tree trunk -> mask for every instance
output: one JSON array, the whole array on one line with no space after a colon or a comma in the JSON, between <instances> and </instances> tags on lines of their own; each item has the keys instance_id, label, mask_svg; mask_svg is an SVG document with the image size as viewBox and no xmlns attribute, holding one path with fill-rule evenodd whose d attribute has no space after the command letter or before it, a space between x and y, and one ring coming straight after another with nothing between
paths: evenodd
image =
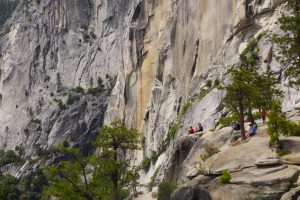
<instances>
[{"instance_id":1,"label":"tree trunk","mask_svg":"<svg viewBox=\"0 0 300 200\"><path fill-rule=\"evenodd\" d=\"M254 118L252 113L252 109L250 107L248 110L248 119L250 122L254 122Z\"/></svg>"},{"instance_id":2,"label":"tree trunk","mask_svg":"<svg viewBox=\"0 0 300 200\"><path fill-rule=\"evenodd\" d=\"M244 106L241 99L240 101L239 99L239 115L240 119L241 133L241 137L244 141L246 137L245 136L244 120Z\"/></svg>"},{"instance_id":3,"label":"tree trunk","mask_svg":"<svg viewBox=\"0 0 300 200\"><path fill-rule=\"evenodd\" d=\"M119 191L119 187L118 183L119 179L118 175L119 177L118 169L115 169L112 175L113 189L114 193L113 196L113 200L118 200L122 199L120 197ZM118 147L114 147L115 154L114 157L114 161L118 162L116 161L118 161L117 148Z\"/></svg>"},{"instance_id":4,"label":"tree trunk","mask_svg":"<svg viewBox=\"0 0 300 200\"><path fill-rule=\"evenodd\" d=\"M113 190L114 190L113 200L120 200L120 197L118 185L118 170L116 169L113 174L113 181L112 179L113 183L113 188L114 186Z\"/></svg>"}]
</instances>

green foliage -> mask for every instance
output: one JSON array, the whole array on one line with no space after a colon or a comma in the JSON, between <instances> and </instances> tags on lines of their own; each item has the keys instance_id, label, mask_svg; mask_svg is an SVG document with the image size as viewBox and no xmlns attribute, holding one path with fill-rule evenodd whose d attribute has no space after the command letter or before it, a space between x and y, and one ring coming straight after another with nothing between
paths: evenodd
<instances>
[{"instance_id":1,"label":"green foliage","mask_svg":"<svg viewBox=\"0 0 300 200\"><path fill-rule=\"evenodd\" d=\"M36 155L40 157L44 157L53 153L57 152L57 150L55 149L49 149L49 150L39 147L36 149Z\"/></svg>"},{"instance_id":2,"label":"green foliage","mask_svg":"<svg viewBox=\"0 0 300 200\"><path fill-rule=\"evenodd\" d=\"M58 91L60 91L60 88L62 85L60 73L57 73L56 76L56 80Z\"/></svg>"},{"instance_id":3,"label":"green foliage","mask_svg":"<svg viewBox=\"0 0 300 200\"><path fill-rule=\"evenodd\" d=\"M97 87L95 88L89 88L87 92L87 94L94 95L92 96L96 96L105 90L102 89L104 88L99 88Z\"/></svg>"},{"instance_id":4,"label":"green foliage","mask_svg":"<svg viewBox=\"0 0 300 200\"><path fill-rule=\"evenodd\" d=\"M177 131L179 127L180 123L178 122L174 122L176 123L172 123L169 128L167 140L169 142L172 140L170 139L174 139Z\"/></svg>"},{"instance_id":5,"label":"green foliage","mask_svg":"<svg viewBox=\"0 0 300 200\"><path fill-rule=\"evenodd\" d=\"M159 166L155 171L151 178L151 179L148 185L148 191L150 191L151 192L155 183L155 181L159 172L160 168Z\"/></svg>"},{"instance_id":6,"label":"green foliage","mask_svg":"<svg viewBox=\"0 0 300 200\"><path fill-rule=\"evenodd\" d=\"M241 125L241 132L242 138L245 138L244 121L244 117L245 113L248 114L248 118L251 119L253 118L252 109L256 108L259 109L263 107L267 109L269 108L273 100L281 97L281 91L276 88L278 82L275 78L270 72L260 74L257 69L258 62L259 58L258 56L259 48L257 48L257 44L263 35L262 33L255 39L249 42L246 48L240 56L241 61L241 65L238 67L233 66L228 70L232 78L232 83L226 87L227 92L226 96L224 100L224 104L235 114L239 116L239 121Z\"/></svg>"},{"instance_id":7,"label":"green foliage","mask_svg":"<svg viewBox=\"0 0 300 200\"><path fill-rule=\"evenodd\" d=\"M15 151L19 153L18 154L19 156L23 155L25 151L24 147L21 146L21 147L17 145L15 148Z\"/></svg>"},{"instance_id":8,"label":"green foliage","mask_svg":"<svg viewBox=\"0 0 300 200\"><path fill-rule=\"evenodd\" d=\"M19 188L21 192L21 196L20 199L33 200L37 200L41 199L42 191L43 187L48 184L48 181L45 176L42 170L38 169L37 170L21 178L19 182L18 187Z\"/></svg>"},{"instance_id":9,"label":"green foliage","mask_svg":"<svg viewBox=\"0 0 300 200\"><path fill-rule=\"evenodd\" d=\"M66 101L67 105L72 105L75 101L79 101L80 100L80 96L76 95L69 94L68 96L67 103Z\"/></svg>"},{"instance_id":10,"label":"green foliage","mask_svg":"<svg viewBox=\"0 0 300 200\"><path fill-rule=\"evenodd\" d=\"M289 154L290 152L286 150L280 149L276 151L277 155L282 156Z\"/></svg>"},{"instance_id":11,"label":"green foliage","mask_svg":"<svg viewBox=\"0 0 300 200\"><path fill-rule=\"evenodd\" d=\"M84 94L84 89L80 86L76 86L78 87L74 88L74 92L77 93Z\"/></svg>"},{"instance_id":12,"label":"green foliage","mask_svg":"<svg viewBox=\"0 0 300 200\"><path fill-rule=\"evenodd\" d=\"M145 157L143 161L142 160L141 169L146 173L148 172L151 165L151 162L154 166L159 156L155 151L151 156L152 157Z\"/></svg>"},{"instance_id":13,"label":"green foliage","mask_svg":"<svg viewBox=\"0 0 300 200\"><path fill-rule=\"evenodd\" d=\"M201 90L197 97L197 101L201 101L209 92L209 90Z\"/></svg>"},{"instance_id":14,"label":"green foliage","mask_svg":"<svg viewBox=\"0 0 300 200\"><path fill-rule=\"evenodd\" d=\"M88 42L90 39L90 34L89 36L88 32L83 32L82 35L84 42Z\"/></svg>"},{"instance_id":15,"label":"green foliage","mask_svg":"<svg viewBox=\"0 0 300 200\"><path fill-rule=\"evenodd\" d=\"M130 165L131 161L130 157L126 156L126 151L138 149L137 131L134 129L127 129L122 122L116 121L118 122L113 122L111 127L105 125L100 129L99 134L94 144L96 149L97 149L95 153L87 157L83 156L79 149L61 146L59 150L68 156L65 156L72 159L70 160L63 161L57 166L51 166L47 167L46 174L51 183L45 190L44 195L46 197L55 197L59 199L69 200L74 199L99 199L108 200L125 198L129 193L129 188L136 192L135 188L138 184L137 180L139 179L138 169Z\"/></svg>"},{"instance_id":16,"label":"green foliage","mask_svg":"<svg viewBox=\"0 0 300 200\"><path fill-rule=\"evenodd\" d=\"M30 134L29 133L29 130L30 129L26 128L23 130L26 135Z\"/></svg>"},{"instance_id":17,"label":"green foliage","mask_svg":"<svg viewBox=\"0 0 300 200\"><path fill-rule=\"evenodd\" d=\"M253 115L254 120L257 120L261 118L261 113L259 112L254 112Z\"/></svg>"},{"instance_id":18,"label":"green foliage","mask_svg":"<svg viewBox=\"0 0 300 200\"><path fill-rule=\"evenodd\" d=\"M189 101L185 102L183 106L179 116L181 122L182 117L185 115L188 110L192 105L193 104Z\"/></svg>"},{"instance_id":19,"label":"green foliage","mask_svg":"<svg viewBox=\"0 0 300 200\"><path fill-rule=\"evenodd\" d=\"M20 192L17 186L18 182L18 179L12 176L5 176L1 174L0 177L0 199L3 200L19 200L20 198Z\"/></svg>"},{"instance_id":20,"label":"green foliage","mask_svg":"<svg viewBox=\"0 0 300 200\"><path fill-rule=\"evenodd\" d=\"M157 160L159 156L155 151L153 154L152 152L151 159L152 163L153 161L153 165L155 165Z\"/></svg>"},{"instance_id":21,"label":"green foliage","mask_svg":"<svg viewBox=\"0 0 300 200\"><path fill-rule=\"evenodd\" d=\"M92 30L90 33L91 38L96 39L97 37L97 36Z\"/></svg>"},{"instance_id":22,"label":"green foliage","mask_svg":"<svg viewBox=\"0 0 300 200\"><path fill-rule=\"evenodd\" d=\"M296 136L300 136L300 123L297 124L297 123L290 122L289 125L290 135Z\"/></svg>"},{"instance_id":23,"label":"green foliage","mask_svg":"<svg viewBox=\"0 0 300 200\"><path fill-rule=\"evenodd\" d=\"M216 87L220 85L220 81L217 77L217 79L215 79L214 84L215 88Z\"/></svg>"},{"instance_id":24,"label":"green foliage","mask_svg":"<svg viewBox=\"0 0 300 200\"><path fill-rule=\"evenodd\" d=\"M205 85L207 86L205 87L211 88L212 84L212 81L211 80L207 80Z\"/></svg>"},{"instance_id":25,"label":"green foliage","mask_svg":"<svg viewBox=\"0 0 300 200\"><path fill-rule=\"evenodd\" d=\"M231 178L231 176L228 170L224 170L223 172L222 170L222 175L220 176L220 180L222 184L225 184L230 182Z\"/></svg>"},{"instance_id":26,"label":"green foliage","mask_svg":"<svg viewBox=\"0 0 300 200\"><path fill-rule=\"evenodd\" d=\"M280 60L285 66L289 66L285 74L286 76L292 78L289 83L299 85L300 83L300 39L299 41L300 35L300 0L287 0L287 7L289 11L288 15L284 14L279 18L280 28L284 33L280 35L274 35L273 40L280 48L280 56L281 54Z\"/></svg>"},{"instance_id":27,"label":"green foliage","mask_svg":"<svg viewBox=\"0 0 300 200\"><path fill-rule=\"evenodd\" d=\"M176 189L176 185L172 184L173 183L165 182L164 181L159 184L158 189L157 200L170 200L171 195L174 190Z\"/></svg>"},{"instance_id":28,"label":"green foliage","mask_svg":"<svg viewBox=\"0 0 300 200\"><path fill-rule=\"evenodd\" d=\"M219 123L221 126L221 128L231 125L229 124L234 121L234 122L239 121L239 116L235 114L236 115L234 115L227 117L222 117L219 119Z\"/></svg>"},{"instance_id":29,"label":"green foliage","mask_svg":"<svg viewBox=\"0 0 300 200\"><path fill-rule=\"evenodd\" d=\"M88 89L87 94L89 94L95 96L101 93L105 90L105 85L104 87L103 81L100 76L99 78L98 76L97 81L97 87L91 88Z\"/></svg>"},{"instance_id":30,"label":"green foliage","mask_svg":"<svg viewBox=\"0 0 300 200\"><path fill-rule=\"evenodd\" d=\"M27 110L27 114L31 117L29 118L33 118L34 115L32 107L28 107Z\"/></svg>"},{"instance_id":31,"label":"green foliage","mask_svg":"<svg viewBox=\"0 0 300 200\"><path fill-rule=\"evenodd\" d=\"M15 9L19 3L19 0L1 0L0 3L0 29L1 27L11 15L12 13Z\"/></svg>"},{"instance_id":32,"label":"green foliage","mask_svg":"<svg viewBox=\"0 0 300 200\"><path fill-rule=\"evenodd\" d=\"M22 165L24 162L24 160L13 151L11 150L9 150L6 152L2 150L0 150L0 167L2 167L8 164L14 163L12 164Z\"/></svg>"},{"instance_id":33,"label":"green foliage","mask_svg":"<svg viewBox=\"0 0 300 200\"><path fill-rule=\"evenodd\" d=\"M206 153L201 155L202 160L204 160L204 161L215 154L219 153L220 152L219 148L215 147L213 144L209 143L205 143L204 145L203 143L204 150L205 148Z\"/></svg>"},{"instance_id":34,"label":"green foliage","mask_svg":"<svg viewBox=\"0 0 300 200\"><path fill-rule=\"evenodd\" d=\"M152 158L146 157L145 157L142 162L141 167L142 171L143 169L146 174L148 172L151 165L152 160L150 159Z\"/></svg>"},{"instance_id":35,"label":"green foliage","mask_svg":"<svg viewBox=\"0 0 300 200\"><path fill-rule=\"evenodd\" d=\"M211 156L220 152L220 150L212 144L208 143L204 143L206 144L203 144L203 146L207 153Z\"/></svg>"},{"instance_id":36,"label":"green foliage","mask_svg":"<svg viewBox=\"0 0 300 200\"><path fill-rule=\"evenodd\" d=\"M65 104L60 100L58 102L58 107L62 110L66 109L67 108Z\"/></svg>"},{"instance_id":37,"label":"green foliage","mask_svg":"<svg viewBox=\"0 0 300 200\"><path fill-rule=\"evenodd\" d=\"M33 120L32 118L31 123L41 124L41 120L36 118L34 119Z\"/></svg>"},{"instance_id":38,"label":"green foliage","mask_svg":"<svg viewBox=\"0 0 300 200\"><path fill-rule=\"evenodd\" d=\"M54 95L54 93L52 92L50 92L50 96L53 97Z\"/></svg>"},{"instance_id":39,"label":"green foliage","mask_svg":"<svg viewBox=\"0 0 300 200\"><path fill-rule=\"evenodd\" d=\"M267 131L270 137L270 145L273 146L277 146L279 141L279 138L280 134L287 135L291 132L290 126L290 122L286 119L285 115L282 113L281 108L280 102L276 101L274 101L272 105L272 108L269 113L268 116L269 121L267 122L268 126L268 127Z\"/></svg>"},{"instance_id":40,"label":"green foliage","mask_svg":"<svg viewBox=\"0 0 300 200\"><path fill-rule=\"evenodd\" d=\"M257 182L252 182L250 183L251 187L257 188L258 186Z\"/></svg>"}]
</instances>

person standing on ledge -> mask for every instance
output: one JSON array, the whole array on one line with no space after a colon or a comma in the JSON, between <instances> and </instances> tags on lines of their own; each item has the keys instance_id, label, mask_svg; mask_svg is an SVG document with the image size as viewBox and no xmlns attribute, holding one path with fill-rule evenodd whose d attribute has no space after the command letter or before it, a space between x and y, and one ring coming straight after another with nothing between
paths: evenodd
<instances>
[{"instance_id":1,"label":"person standing on ledge","mask_svg":"<svg viewBox=\"0 0 300 200\"><path fill-rule=\"evenodd\" d=\"M263 124L265 124L266 117L267 115L267 111L263 108L261 112L261 117L263 121Z\"/></svg>"}]
</instances>

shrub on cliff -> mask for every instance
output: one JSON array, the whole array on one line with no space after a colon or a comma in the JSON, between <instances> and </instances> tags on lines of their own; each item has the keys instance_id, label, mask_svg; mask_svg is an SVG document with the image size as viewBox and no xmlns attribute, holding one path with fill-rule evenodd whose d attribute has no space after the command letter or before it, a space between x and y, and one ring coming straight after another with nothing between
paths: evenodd
<instances>
[{"instance_id":1,"label":"shrub on cliff","mask_svg":"<svg viewBox=\"0 0 300 200\"><path fill-rule=\"evenodd\" d=\"M176 189L176 185L173 184L168 182L167 182L164 181L159 184L158 189L157 200L170 200L171 195L174 190Z\"/></svg>"}]
</instances>

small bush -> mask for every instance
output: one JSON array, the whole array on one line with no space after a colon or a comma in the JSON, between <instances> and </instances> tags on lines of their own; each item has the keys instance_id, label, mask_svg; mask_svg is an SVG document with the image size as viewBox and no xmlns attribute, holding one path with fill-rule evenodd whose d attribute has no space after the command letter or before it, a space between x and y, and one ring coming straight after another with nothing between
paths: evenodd
<instances>
[{"instance_id":1,"label":"small bush","mask_svg":"<svg viewBox=\"0 0 300 200\"><path fill-rule=\"evenodd\" d=\"M290 152L286 150L278 150L276 151L277 155L282 156L289 154Z\"/></svg>"},{"instance_id":2,"label":"small bush","mask_svg":"<svg viewBox=\"0 0 300 200\"><path fill-rule=\"evenodd\" d=\"M219 79L217 79L214 81L214 85L215 87L220 85L220 83Z\"/></svg>"},{"instance_id":3,"label":"small bush","mask_svg":"<svg viewBox=\"0 0 300 200\"><path fill-rule=\"evenodd\" d=\"M206 153L201 155L202 160L206 161L204 160L206 160L213 155L218 153L221 151L216 147L215 147L211 144L207 143L206 142L203 146L206 152Z\"/></svg>"},{"instance_id":4,"label":"small bush","mask_svg":"<svg viewBox=\"0 0 300 200\"><path fill-rule=\"evenodd\" d=\"M155 171L152 177L151 176L151 180L148 184L148 191L151 192L152 190L156 179L160 169L160 167L158 167Z\"/></svg>"},{"instance_id":5,"label":"small bush","mask_svg":"<svg viewBox=\"0 0 300 200\"><path fill-rule=\"evenodd\" d=\"M80 93L83 94L84 93L84 89L80 86L76 86L78 87L74 88L74 92L76 93Z\"/></svg>"},{"instance_id":6,"label":"small bush","mask_svg":"<svg viewBox=\"0 0 300 200\"><path fill-rule=\"evenodd\" d=\"M142 146L144 146L146 141L146 138L144 136L141 138L141 142Z\"/></svg>"},{"instance_id":7,"label":"small bush","mask_svg":"<svg viewBox=\"0 0 300 200\"><path fill-rule=\"evenodd\" d=\"M298 123L290 122L288 126L289 126L289 129L290 135L295 136L300 136L300 123L296 124Z\"/></svg>"},{"instance_id":8,"label":"small bush","mask_svg":"<svg viewBox=\"0 0 300 200\"><path fill-rule=\"evenodd\" d=\"M257 182L252 182L250 183L251 187L257 188L258 186Z\"/></svg>"},{"instance_id":9,"label":"small bush","mask_svg":"<svg viewBox=\"0 0 300 200\"><path fill-rule=\"evenodd\" d=\"M92 31L90 33L91 38L96 39L97 38L96 34Z\"/></svg>"},{"instance_id":10,"label":"small bush","mask_svg":"<svg viewBox=\"0 0 300 200\"><path fill-rule=\"evenodd\" d=\"M223 172L222 170L222 174L220 178L221 183L224 184L229 183L231 179L231 176L228 170L224 170Z\"/></svg>"},{"instance_id":11,"label":"small bush","mask_svg":"<svg viewBox=\"0 0 300 200\"><path fill-rule=\"evenodd\" d=\"M144 170L145 174L146 173L148 172L151 165L151 160L152 162L151 158L147 157L146 156L142 162L141 169Z\"/></svg>"},{"instance_id":12,"label":"small bush","mask_svg":"<svg viewBox=\"0 0 300 200\"><path fill-rule=\"evenodd\" d=\"M55 150L53 149L49 149L49 150L41 148L42 147L38 147L36 150L36 155L40 157L44 157L51 154L55 152Z\"/></svg>"},{"instance_id":13,"label":"small bush","mask_svg":"<svg viewBox=\"0 0 300 200\"><path fill-rule=\"evenodd\" d=\"M6 152L5 153L2 149L0 152L0 167L2 167L8 164L14 163L15 164L23 164L24 162L24 160L14 152L15 151L10 150Z\"/></svg>"},{"instance_id":14,"label":"small bush","mask_svg":"<svg viewBox=\"0 0 300 200\"><path fill-rule=\"evenodd\" d=\"M211 88L212 84L212 81L211 80L207 80L206 83L206 87Z\"/></svg>"},{"instance_id":15,"label":"small bush","mask_svg":"<svg viewBox=\"0 0 300 200\"><path fill-rule=\"evenodd\" d=\"M50 92L50 96L53 97L54 95L54 93L52 92Z\"/></svg>"},{"instance_id":16,"label":"small bush","mask_svg":"<svg viewBox=\"0 0 300 200\"><path fill-rule=\"evenodd\" d=\"M32 119L34 115L32 107L28 107L27 110L28 115L29 115Z\"/></svg>"},{"instance_id":17,"label":"small bush","mask_svg":"<svg viewBox=\"0 0 300 200\"><path fill-rule=\"evenodd\" d=\"M24 154L25 150L23 147L17 146L15 148L16 153L17 151L19 156L20 156Z\"/></svg>"},{"instance_id":18,"label":"small bush","mask_svg":"<svg viewBox=\"0 0 300 200\"><path fill-rule=\"evenodd\" d=\"M151 160L153 164L154 166L159 156L155 151L151 156Z\"/></svg>"},{"instance_id":19,"label":"small bush","mask_svg":"<svg viewBox=\"0 0 300 200\"><path fill-rule=\"evenodd\" d=\"M26 128L23 130L25 134L28 134L29 133L29 129L27 128Z\"/></svg>"},{"instance_id":20,"label":"small bush","mask_svg":"<svg viewBox=\"0 0 300 200\"><path fill-rule=\"evenodd\" d=\"M180 120L181 119L192 105L193 104L189 101L188 101L183 105L179 118L180 116Z\"/></svg>"},{"instance_id":21,"label":"small bush","mask_svg":"<svg viewBox=\"0 0 300 200\"><path fill-rule=\"evenodd\" d=\"M61 85L62 85L60 73L58 72L56 75L56 83L59 88Z\"/></svg>"},{"instance_id":22,"label":"small bush","mask_svg":"<svg viewBox=\"0 0 300 200\"><path fill-rule=\"evenodd\" d=\"M87 32L83 32L82 34L84 42L88 42L90 40L90 36Z\"/></svg>"},{"instance_id":23,"label":"small bush","mask_svg":"<svg viewBox=\"0 0 300 200\"><path fill-rule=\"evenodd\" d=\"M32 118L31 123L41 124L41 120L36 118L34 119L33 120Z\"/></svg>"},{"instance_id":24,"label":"small bush","mask_svg":"<svg viewBox=\"0 0 300 200\"><path fill-rule=\"evenodd\" d=\"M157 200L169 200L173 191L176 189L176 185L173 184L168 182L161 182L158 187L158 189Z\"/></svg>"},{"instance_id":25,"label":"small bush","mask_svg":"<svg viewBox=\"0 0 300 200\"><path fill-rule=\"evenodd\" d=\"M221 128L225 127L230 125L231 122L236 121L234 122L239 121L239 117L236 115L232 115L234 116L226 117L221 117L219 120L219 125L221 125Z\"/></svg>"},{"instance_id":26,"label":"small bush","mask_svg":"<svg viewBox=\"0 0 300 200\"><path fill-rule=\"evenodd\" d=\"M75 101L79 101L80 100L80 96L75 95L77 96L75 96L71 94L69 94L68 97L67 101L67 105L72 105Z\"/></svg>"},{"instance_id":27,"label":"small bush","mask_svg":"<svg viewBox=\"0 0 300 200\"><path fill-rule=\"evenodd\" d=\"M58 107L62 110L66 109L66 105L60 100L58 102Z\"/></svg>"},{"instance_id":28,"label":"small bush","mask_svg":"<svg viewBox=\"0 0 300 200\"><path fill-rule=\"evenodd\" d=\"M257 120L261 118L261 113L259 112L254 112L253 115L254 120Z\"/></svg>"},{"instance_id":29,"label":"small bush","mask_svg":"<svg viewBox=\"0 0 300 200\"><path fill-rule=\"evenodd\" d=\"M197 100L200 101L209 93L209 90L201 90L197 97Z\"/></svg>"}]
</instances>

